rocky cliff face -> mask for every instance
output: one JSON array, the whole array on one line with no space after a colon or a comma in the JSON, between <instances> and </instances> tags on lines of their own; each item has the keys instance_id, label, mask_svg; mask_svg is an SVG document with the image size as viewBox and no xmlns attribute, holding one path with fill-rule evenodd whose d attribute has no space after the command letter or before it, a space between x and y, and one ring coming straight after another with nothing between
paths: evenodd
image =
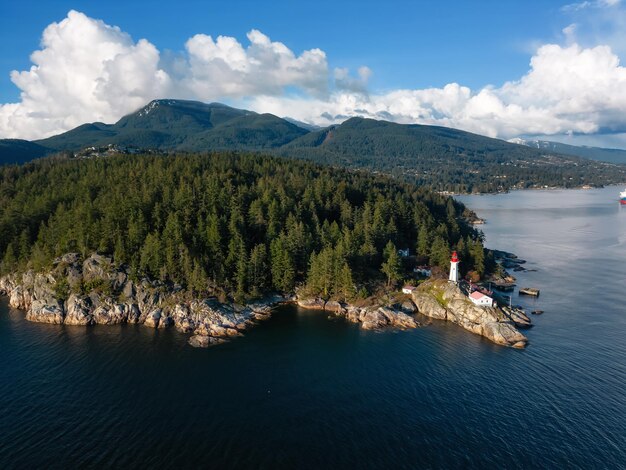
<instances>
[{"instance_id":1,"label":"rocky cliff face","mask_svg":"<svg viewBox=\"0 0 626 470\"><path fill-rule=\"evenodd\" d=\"M413 300L420 313L429 317L453 322L472 332L483 336L498 344L519 348L524 348L527 344L527 338L516 327L529 327L531 323L529 318L520 310L506 307L481 307L474 305L456 285L447 281L433 280L421 284L412 294Z\"/></svg>"},{"instance_id":2,"label":"rocky cliff face","mask_svg":"<svg viewBox=\"0 0 626 470\"><path fill-rule=\"evenodd\" d=\"M84 260L77 254L72 253L55 260L53 268L49 273L27 272L21 275L10 275L0 278L0 294L8 295L10 307L26 310L26 320L37 322L71 325L137 323L153 328L175 327L183 332L193 333L189 341L192 346L207 347L241 335L243 331L258 321L269 318L273 306L286 300L278 296L259 302L242 306L223 304L214 299L186 300L182 288L157 281L145 279L139 282L129 279L128 272L124 267L116 266L110 257L94 254Z\"/></svg>"}]
</instances>

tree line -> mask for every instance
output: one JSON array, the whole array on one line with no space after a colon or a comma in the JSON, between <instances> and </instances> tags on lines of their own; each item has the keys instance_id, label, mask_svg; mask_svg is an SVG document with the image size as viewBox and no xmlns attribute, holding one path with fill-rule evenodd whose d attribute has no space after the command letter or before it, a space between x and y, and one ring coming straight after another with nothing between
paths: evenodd
<instances>
[{"instance_id":1,"label":"tree line","mask_svg":"<svg viewBox=\"0 0 626 470\"><path fill-rule=\"evenodd\" d=\"M64 158L44 159L20 166L0 167L0 273L26 269L45 270L56 257L72 251L88 255L95 251L113 255L116 262L127 264L134 278L148 276L179 284L193 293L232 295L239 298L261 295L268 291L293 292L298 285L308 289L312 294L345 299L367 294L367 286L373 279L392 287L406 276L407 268L398 257L397 249L408 248L425 262L447 268L452 247L462 252L464 269L482 273L486 267L481 235L462 220L464 205L418 186L359 171L343 170L301 161L230 152L188 155L137 155L76 160Z\"/></svg>"}]
</instances>

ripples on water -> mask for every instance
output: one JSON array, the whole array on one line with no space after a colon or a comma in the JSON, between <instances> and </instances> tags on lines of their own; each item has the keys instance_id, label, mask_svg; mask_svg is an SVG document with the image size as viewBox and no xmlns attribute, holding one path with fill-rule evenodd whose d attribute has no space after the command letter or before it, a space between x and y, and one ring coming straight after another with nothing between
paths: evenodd
<instances>
[{"instance_id":1,"label":"ripples on water","mask_svg":"<svg viewBox=\"0 0 626 470\"><path fill-rule=\"evenodd\" d=\"M560 468L624 468L626 425L626 312L624 306L626 212L615 204L614 188L590 191L518 192L505 195L461 198L489 222L484 227L489 246L512 251L528 260L527 266L539 271L519 274L519 284L541 287L540 299L514 297L528 308L546 310L528 333L531 344L524 352L500 347L449 324L439 323L411 332L365 332L340 320L328 320L324 314L287 307L237 341L205 351L186 346L186 336L173 331L155 331L139 326L81 328L34 324L0 303L0 467L5 468L58 467L143 467L290 468L543 467Z\"/></svg>"}]
</instances>

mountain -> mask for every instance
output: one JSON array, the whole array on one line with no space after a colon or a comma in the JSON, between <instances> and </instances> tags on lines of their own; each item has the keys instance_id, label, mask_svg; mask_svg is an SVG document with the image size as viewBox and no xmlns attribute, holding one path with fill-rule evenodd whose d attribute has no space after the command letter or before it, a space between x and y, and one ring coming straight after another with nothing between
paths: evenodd
<instances>
[{"instance_id":1,"label":"mountain","mask_svg":"<svg viewBox=\"0 0 626 470\"><path fill-rule=\"evenodd\" d=\"M23 163L30 160L44 156L54 151L36 143L25 140L17 139L0 139L0 164Z\"/></svg>"},{"instance_id":2,"label":"mountain","mask_svg":"<svg viewBox=\"0 0 626 470\"><path fill-rule=\"evenodd\" d=\"M62 134L37 141L39 145L56 150L75 150L92 146L105 146L110 144L150 149L196 151L222 149L241 150L262 149L278 147L308 132L306 129L270 114L258 114L250 111L237 109L218 103L205 104L200 102L179 100L155 100L139 110L122 118L113 125L98 123L85 124Z\"/></svg>"},{"instance_id":3,"label":"mountain","mask_svg":"<svg viewBox=\"0 0 626 470\"><path fill-rule=\"evenodd\" d=\"M573 187L585 184L603 184L626 181L626 167L591 161L575 156L561 154L553 151L546 151L445 127L418 125L405 125L384 121L354 117L339 125L306 134L276 151L283 156L295 156L329 164L366 169L386 173L443 190L456 192L491 191L514 188L554 186Z\"/></svg>"},{"instance_id":4,"label":"mountain","mask_svg":"<svg viewBox=\"0 0 626 470\"><path fill-rule=\"evenodd\" d=\"M607 148L584 146L577 146L550 141L536 140L528 140L517 138L509 140L511 142L526 146L563 154L575 155L581 157L589 159L614 163L626 163L626 150L620 149Z\"/></svg>"},{"instance_id":5,"label":"mountain","mask_svg":"<svg viewBox=\"0 0 626 470\"><path fill-rule=\"evenodd\" d=\"M351 118L341 124L321 129L309 128L296 121L234 108L218 103L207 104L194 101L162 99L153 101L135 112L123 117L114 124L94 123L84 124L67 132L34 142L5 140L0 142L5 150L1 162L22 161L55 152L68 151L76 152L91 147L109 147L109 153L94 152L107 155L124 148L164 151L204 152L214 150L260 151L289 158L306 159L325 164L390 174L410 182L426 185L441 191L462 192L490 192L515 188L554 186L573 187L588 184L597 185L626 182L626 166L618 166L563 154L553 148L533 148L450 128L420 125L406 125L357 117Z\"/></svg>"}]
</instances>

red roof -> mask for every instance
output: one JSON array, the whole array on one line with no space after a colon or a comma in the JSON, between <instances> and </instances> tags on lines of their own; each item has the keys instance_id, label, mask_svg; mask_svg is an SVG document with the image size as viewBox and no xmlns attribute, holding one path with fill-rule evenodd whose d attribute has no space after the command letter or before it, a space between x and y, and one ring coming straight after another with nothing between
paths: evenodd
<instances>
[{"instance_id":1,"label":"red roof","mask_svg":"<svg viewBox=\"0 0 626 470\"><path fill-rule=\"evenodd\" d=\"M484 297L490 298L480 292L476 291L475 291L470 294L470 297L476 300L480 300Z\"/></svg>"},{"instance_id":2,"label":"red roof","mask_svg":"<svg viewBox=\"0 0 626 470\"><path fill-rule=\"evenodd\" d=\"M404 289L413 290L417 289L413 286L409 285L406 285L402 288Z\"/></svg>"}]
</instances>

